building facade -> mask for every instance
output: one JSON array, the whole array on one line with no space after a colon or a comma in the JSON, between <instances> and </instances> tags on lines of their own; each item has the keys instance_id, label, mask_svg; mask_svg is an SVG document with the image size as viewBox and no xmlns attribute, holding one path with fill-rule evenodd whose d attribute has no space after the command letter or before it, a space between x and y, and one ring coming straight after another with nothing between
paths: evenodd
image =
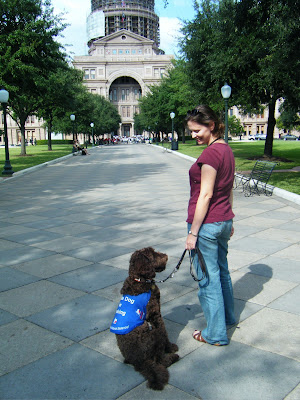
<instances>
[{"instance_id":1,"label":"building facade","mask_svg":"<svg viewBox=\"0 0 300 400\"><path fill-rule=\"evenodd\" d=\"M47 140L48 136L47 134L47 130L44 126L43 120L33 115L28 117L26 122L25 129L25 139L28 144L32 143L36 140ZM7 129L9 146L10 145L16 146L21 144L21 132L20 128L17 123L13 120L9 114L7 114ZM4 127L3 113L0 109L0 130L3 131ZM0 145L4 145L4 139L3 135L0 135Z\"/></svg>"},{"instance_id":2,"label":"building facade","mask_svg":"<svg viewBox=\"0 0 300 400\"><path fill-rule=\"evenodd\" d=\"M134 125L134 115L139 113L138 101L140 97L147 93L151 85L159 83L162 77L171 66L173 56L165 55L163 51L159 49L160 40L159 27L159 19L154 10L155 0L91 0L91 13L87 19L87 28L89 52L88 56L74 57L74 67L84 72L84 83L90 92L103 96L114 104L121 117L121 121L118 134L122 136L134 136L135 132Z\"/></svg>"},{"instance_id":3,"label":"building facade","mask_svg":"<svg viewBox=\"0 0 300 400\"><path fill-rule=\"evenodd\" d=\"M234 116L239 119L244 128L244 137L247 138L250 136L253 136L257 134L267 134L268 119L269 115L268 108L264 109L261 114L242 114L237 107L232 107L229 111L229 116ZM280 114L279 111L280 101L278 101L276 105L275 118L278 118ZM274 138L279 138L281 133L279 129L275 126L274 133Z\"/></svg>"},{"instance_id":4,"label":"building facade","mask_svg":"<svg viewBox=\"0 0 300 400\"><path fill-rule=\"evenodd\" d=\"M134 114L139 113L138 102L139 98L148 92L150 85L158 84L163 76L171 66L171 61L173 56L162 54L153 40L141 36L127 30L123 29L104 37L93 41L90 47L88 56L84 56L74 57L74 67L84 72L84 83L90 92L103 96L110 100L117 108L122 120L118 134L121 136L132 136L135 134L134 123Z\"/></svg>"}]
</instances>

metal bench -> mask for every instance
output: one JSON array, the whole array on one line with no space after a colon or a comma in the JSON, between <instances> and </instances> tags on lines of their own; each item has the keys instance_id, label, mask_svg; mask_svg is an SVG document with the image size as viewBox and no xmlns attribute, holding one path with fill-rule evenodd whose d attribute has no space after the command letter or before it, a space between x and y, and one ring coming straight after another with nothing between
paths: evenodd
<instances>
[{"instance_id":1,"label":"metal bench","mask_svg":"<svg viewBox=\"0 0 300 400\"><path fill-rule=\"evenodd\" d=\"M273 187L267 184L274 169L277 164L278 163L266 161L257 160L249 176L243 175L237 172L235 175L235 189L242 184L244 195L247 197L252 195L255 193L259 195L262 193L266 195L272 195L272 191ZM236 180L239 179L239 181Z\"/></svg>"}]
</instances>

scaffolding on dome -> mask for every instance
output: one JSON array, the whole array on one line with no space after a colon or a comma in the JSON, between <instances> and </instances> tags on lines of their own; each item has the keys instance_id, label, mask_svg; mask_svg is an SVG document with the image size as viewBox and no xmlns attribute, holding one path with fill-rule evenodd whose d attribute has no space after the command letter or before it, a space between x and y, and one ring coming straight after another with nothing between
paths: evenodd
<instances>
[{"instance_id":1,"label":"scaffolding on dome","mask_svg":"<svg viewBox=\"0 0 300 400\"><path fill-rule=\"evenodd\" d=\"M158 48L160 43L159 22L159 17L156 15L154 10L155 0L91 0L91 9L93 14L97 11L103 11L105 18L105 36L113 33L121 29L125 29L149 39L153 40ZM93 41L99 37L89 37L89 45L90 47ZM93 19L94 25L95 23L95 19Z\"/></svg>"}]
</instances>

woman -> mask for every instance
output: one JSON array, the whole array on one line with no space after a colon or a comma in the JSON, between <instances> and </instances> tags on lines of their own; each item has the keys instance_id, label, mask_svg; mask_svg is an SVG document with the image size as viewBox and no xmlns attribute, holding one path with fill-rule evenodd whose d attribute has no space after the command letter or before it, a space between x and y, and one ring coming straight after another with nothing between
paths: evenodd
<instances>
[{"instance_id":1,"label":"woman","mask_svg":"<svg viewBox=\"0 0 300 400\"><path fill-rule=\"evenodd\" d=\"M232 209L233 196L232 192L235 167L234 157L231 149L222 138L224 127L219 121L214 111L206 105L201 105L188 113L186 119L188 127L198 144L207 146L189 171L191 192L188 208L188 235L186 241L186 250L192 250L198 246L205 260L209 279L204 283L200 282L198 295L207 324L206 328L201 331L195 330L193 336L196 340L218 346L228 344L226 325L235 324L233 290L227 262L228 242L233 232L232 219L234 215ZM199 279L201 279L201 268L197 268L200 274Z\"/></svg>"}]
</instances>

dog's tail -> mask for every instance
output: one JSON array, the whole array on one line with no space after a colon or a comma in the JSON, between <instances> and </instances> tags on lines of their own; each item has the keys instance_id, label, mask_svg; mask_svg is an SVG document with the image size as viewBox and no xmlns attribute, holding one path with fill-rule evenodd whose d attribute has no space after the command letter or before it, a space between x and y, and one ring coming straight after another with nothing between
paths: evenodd
<instances>
[{"instance_id":1,"label":"dog's tail","mask_svg":"<svg viewBox=\"0 0 300 400\"><path fill-rule=\"evenodd\" d=\"M169 377L169 373L167 369L164 365L156 363L152 360L147 360L142 363L144 364L135 365L135 370L141 373L147 380L147 386L154 390L163 390L164 386L168 383Z\"/></svg>"}]
</instances>

